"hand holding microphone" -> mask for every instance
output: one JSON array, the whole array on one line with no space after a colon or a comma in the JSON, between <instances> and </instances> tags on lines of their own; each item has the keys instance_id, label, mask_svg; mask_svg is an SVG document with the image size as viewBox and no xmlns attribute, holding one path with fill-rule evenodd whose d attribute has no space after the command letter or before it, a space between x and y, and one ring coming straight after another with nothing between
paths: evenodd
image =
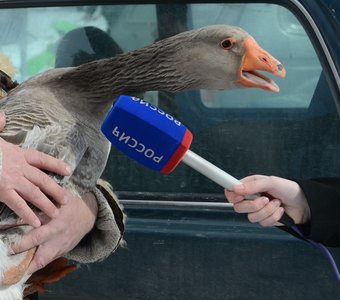
<instances>
[{"instance_id":1,"label":"hand holding microphone","mask_svg":"<svg viewBox=\"0 0 340 300\"><path fill-rule=\"evenodd\" d=\"M265 227L275 226L279 219L281 218L283 207L285 212L293 219L295 224L304 224L310 221L311 214L309 206L305 196L300 186L294 181L274 176L257 175L253 175L242 179L242 185L235 186L232 191L226 191L225 193L227 198L234 206L234 210L239 213L247 213L249 221L253 223L258 223ZM252 201L246 201L244 196L250 194L259 194L262 196ZM265 195L270 194L269 198Z\"/></svg>"}]
</instances>

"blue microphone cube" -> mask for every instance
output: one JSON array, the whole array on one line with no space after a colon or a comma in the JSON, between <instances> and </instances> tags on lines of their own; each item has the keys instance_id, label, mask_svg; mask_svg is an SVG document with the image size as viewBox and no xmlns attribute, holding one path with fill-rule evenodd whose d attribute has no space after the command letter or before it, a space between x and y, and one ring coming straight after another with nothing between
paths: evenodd
<instances>
[{"instance_id":1,"label":"blue microphone cube","mask_svg":"<svg viewBox=\"0 0 340 300\"><path fill-rule=\"evenodd\" d=\"M192 134L182 123L160 109L142 99L128 96L122 95L117 100L109 113L103 123L101 129L108 140L118 149L131 158L149 168L162 173L170 173L178 164L190 146L192 141Z\"/></svg>"}]
</instances>

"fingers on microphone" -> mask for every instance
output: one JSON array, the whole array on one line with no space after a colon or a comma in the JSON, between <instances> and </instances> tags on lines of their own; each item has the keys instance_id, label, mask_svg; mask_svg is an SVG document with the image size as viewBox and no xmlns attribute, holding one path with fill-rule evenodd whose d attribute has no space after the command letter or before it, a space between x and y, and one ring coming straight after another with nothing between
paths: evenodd
<instances>
[{"instance_id":1,"label":"fingers on microphone","mask_svg":"<svg viewBox=\"0 0 340 300\"><path fill-rule=\"evenodd\" d=\"M277 199L276 199L269 201L263 208L255 212L250 213L248 214L248 218L251 223L258 223L263 226L265 227L272 226L280 219L282 215L284 210L282 206L281 208L281 202Z\"/></svg>"},{"instance_id":2,"label":"fingers on microphone","mask_svg":"<svg viewBox=\"0 0 340 300\"><path fill-rule=\"evenodd\" d=\"M260 197L253 200L246 200L234 203L234 210L238 213L255 213L259 212L264 209L269 202L269 199L266 197Z\"/></svg>"}]
</instances>

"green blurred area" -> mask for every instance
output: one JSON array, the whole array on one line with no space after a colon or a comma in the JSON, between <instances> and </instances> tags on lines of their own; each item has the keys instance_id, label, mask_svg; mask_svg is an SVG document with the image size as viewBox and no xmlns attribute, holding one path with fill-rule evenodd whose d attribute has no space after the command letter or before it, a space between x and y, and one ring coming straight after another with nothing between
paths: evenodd
<instances>
[{"instance_id":1,"label":"green blurred area","mask_svg":"<svg viewBox=\"0 0 340 300\"><path fill-rule=\"evenodd\" d=\"M54 67L55 63L55 52L56 42L48 44L48 45L42 52L28 59L27 65L27 69L28 75L32 76L40 72L50 68ZM60 20L52 24L52 28L61 36L74 29L77 28L77 24L66 21Z\"/></svg>"}]
</instances>

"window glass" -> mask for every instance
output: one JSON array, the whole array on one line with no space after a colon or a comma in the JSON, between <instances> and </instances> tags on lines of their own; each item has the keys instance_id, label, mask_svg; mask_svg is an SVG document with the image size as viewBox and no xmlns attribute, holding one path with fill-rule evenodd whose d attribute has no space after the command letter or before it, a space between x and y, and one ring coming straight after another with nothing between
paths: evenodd
<instances>
[{"instance_id":1,"label":"window glass","mask_svg":"<svg viewBox=\"0 0 340 300\"><path fill-rule=\"evenodd\" d=\"M107 32L111 35L123 51L127 51L148 45L157 39L157 25L155 5L114 5L108 6L63 7L18 9L4 9L0 10L0 22L2 30L0 37L0 51L10 58L16 70L16 78L21 81L37 73L54 67L55 62L56 48L62 37L68 32L77 28L88 26L92 26ZM94 49L85 49L89 52Z\"/></svg>"},{"instance_id":2,"label":"window glass","mask_svg":"<svg viewBox=\"0 0 340 300\"><path fill-rule=\"evenodd\" d=\"M323 69L307 34L297 18L286 8L271 4L201 4L138 5L120 5L10 9L0 9L0 23L2 30L0 37L0 52L8 58L15 69L15 78L20 82L37 73L53 67L61 60L69 66L67 55L73 55L74 51L85 53L86 61L97 58L93 53L102 52L102 56L108 55L106 43L78 44L76 35L73 47L65 47L59 56L58 51L66 34L80 28L84 35L88 27L100 29L113 39L115 54L143 47L155 41L188 29L219 23L236 25L244 28L257 40L259 44L282 62L287 70L286 79L273 78L281 88L280 93L272 93L261 90L251 89L228 91L196 91L173 94L151 91L144 97L180 120L195 134L191 149L239 179L249 174L258 173L290 177L335 176L340 168L340 160L333 157L340 150L339 118ZM110 181L116 190L120 191L167 194L176 193L221 193L221 188L181 163L171 175L158 174L139 165L113 148L103 177Z\"/></svg>"}]
</instances>

